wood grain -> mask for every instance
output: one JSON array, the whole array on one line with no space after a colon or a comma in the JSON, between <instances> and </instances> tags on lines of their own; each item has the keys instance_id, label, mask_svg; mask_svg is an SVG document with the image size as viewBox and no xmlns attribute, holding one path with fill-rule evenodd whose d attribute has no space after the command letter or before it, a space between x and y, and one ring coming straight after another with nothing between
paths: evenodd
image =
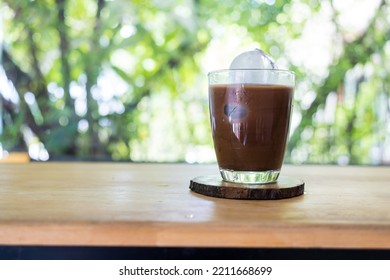
<instances>
[{"instance_id":1,"label":"wood grain","mask_svg":"<svg viewBox=\"0 0 390 280\"><path fill-rule=\"evenodd\" d=\"M277 182L265 184L242 184L224 181L219 174L212 176L199 176L191 180L189 188L193 191L197 193L213 197L232 199L264 200L271 200L291 198L304 194L304 181L292 177L284 176L280 176Z\"/></svg>"},{"instance_id":2,"label":"wood grain","mask_svg":"<svg viewBox=\"0 0 390 280\"><path fill-rule=\"evenodd\" d=\"M188 187L191 178L218 174L218 168L212 165L98 163L31 163L27 164L0 164L0 245L65 245L174 246L315 248L390 248L390 167L284 166L281 174L305 180L305 195L283 200L230 200L204 196L191 192Z\"/></svg>"}]
</instances>

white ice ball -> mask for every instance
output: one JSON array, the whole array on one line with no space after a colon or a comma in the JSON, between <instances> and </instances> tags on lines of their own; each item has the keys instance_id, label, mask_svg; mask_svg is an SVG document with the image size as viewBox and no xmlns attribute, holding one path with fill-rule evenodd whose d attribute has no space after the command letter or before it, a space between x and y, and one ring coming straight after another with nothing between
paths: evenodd
<instances>
[{"instance_id":1,"label":"white ice ball","mask_svg":"<svg viewBox=\"0 0 390 280\"><path fill-rule=\"evenodd\" d=\"M230 83L235 84L243 83L254 84L278 84L277 74L274 70L278 69L272 58L263 51L259 49L253 50L242 53L235 57L230 66ZM251 70L249 71L240 71L242 70Z\"/></svg>"},{"instance_id":2,"label":"white ice ball","mask_svg":"<svg viewBox=\"0 0 390 280\"><path fill-rule=\"evenodd\" d=\"M251 51L244 52L235 57L230 66L230 69L277 69L277 65L274 62L272 58L263 51L259 49L255 49Z\"/></svg>"}]
</instances>

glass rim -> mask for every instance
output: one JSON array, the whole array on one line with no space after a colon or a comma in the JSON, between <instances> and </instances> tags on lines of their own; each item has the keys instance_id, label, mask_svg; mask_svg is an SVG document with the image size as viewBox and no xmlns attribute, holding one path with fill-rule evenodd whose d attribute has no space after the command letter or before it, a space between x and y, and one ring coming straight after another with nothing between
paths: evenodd
<instances>
[{"instance_id":1,"label":"glass rim","mask_svg":"<svg viewBox=\"0 0 390 280\"><path fill-rule=\"evenodd\" d=\"M216 74L229 72L240 71L250 72L259 71L271 71L279 73L286 73L295 76L295 72L291 71L292 70L280 69L262 68L257 69L251 68L245 68L243 69L225 69L213 70L208 73L208 77L209 76L213 74Z\"/></svg>"}]
</instances>

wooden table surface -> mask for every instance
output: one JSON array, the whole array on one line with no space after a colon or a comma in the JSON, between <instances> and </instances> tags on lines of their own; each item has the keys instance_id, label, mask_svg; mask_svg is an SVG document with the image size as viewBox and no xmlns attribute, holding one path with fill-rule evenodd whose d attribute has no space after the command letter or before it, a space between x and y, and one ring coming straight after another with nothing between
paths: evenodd
<instances>
[{"instance_id":1,"label":"wooden table surface","mask_svg":"<svg viewBox=\"0 0 390 280\"><path fill-rule=\"evenodd\" d=\"M50 163L0 164L0 245L61 245L146 246L273 248L390 248L390 167L293 166L284 166L281 174L303 179L306 183L304 196L289 199L272 201L230 200L203 196L189 191L189 180L197 176L217 174L217 167L212 165L159 164L104 163Z\"/></svg>"}]
</instances>

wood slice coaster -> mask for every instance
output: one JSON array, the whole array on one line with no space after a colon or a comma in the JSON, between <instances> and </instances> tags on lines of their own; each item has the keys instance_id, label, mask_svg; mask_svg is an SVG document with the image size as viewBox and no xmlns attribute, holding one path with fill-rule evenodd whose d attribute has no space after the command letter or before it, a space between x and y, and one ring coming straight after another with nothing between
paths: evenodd
<instances>
[{"instance_id":1,"label":"wood slice coaster","mask_svg":"<svg viewBox=\"0 0 390 280\"><path fill-rule=\"evenodd\" d=\"M223 181L219 175L213 176L202 176L194 178L190 182L190 190L191 190L197 193L209 196L221 198L236 199L259 200L272 200L289 198L301 195L304 193L304 187L305 183L301 180L285 176L280 176L277 182L265 184L242 184Z\"/></svg>"}]
</instances>

